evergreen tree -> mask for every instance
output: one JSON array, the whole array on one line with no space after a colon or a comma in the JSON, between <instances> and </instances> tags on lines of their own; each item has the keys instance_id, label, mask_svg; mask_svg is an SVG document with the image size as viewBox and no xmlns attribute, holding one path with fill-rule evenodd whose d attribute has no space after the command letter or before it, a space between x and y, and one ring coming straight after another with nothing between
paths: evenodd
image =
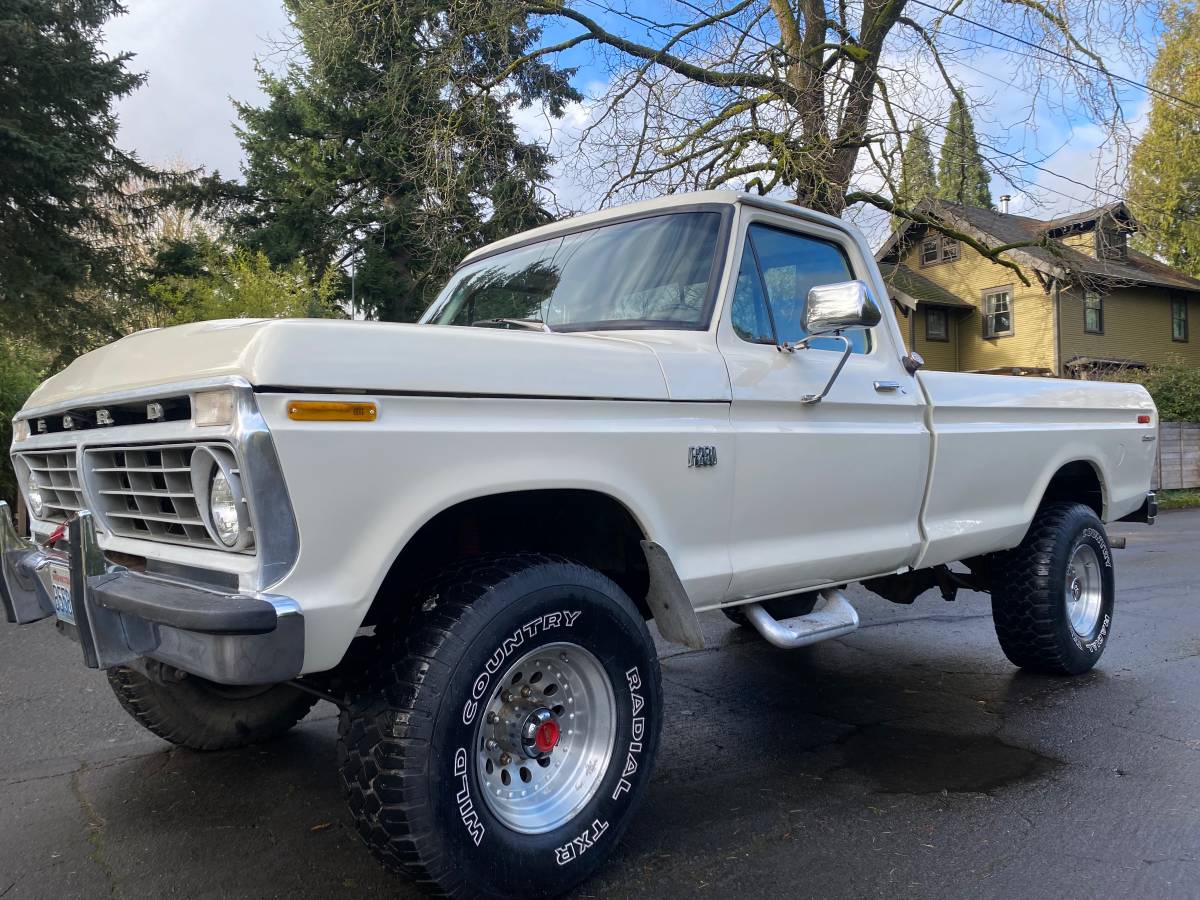
<instances>
[{"instance_id":1,"label":"evergreen tree","mask_svg":"<svg viewBox=\"0 0 1200 900\"><path fill-rule=\"evenodd\" d=\"M933 158L928 136L920 122L914 124L902 153L901 173L896 200L900 205L911 209L926 201L934 199L938 193ZM894 219L893 226L897 225L902 220Z\"/></svg>"},{"instance_id":2,"label":"evergreen tree","mask_svg":"<svg viewBox=\"0 0 1200 900\"><path fill-rule=\"evenodd\" d=\"M979 149L971 115L961 94L956 94L950 105L945 137L940 154L937 196L941 199L971 206L992 209L993 205L989 184L990 180Z\"/></svg>"},{"instance_id":3,"label":"evergreen tree","mask_svg":"<svg viewBox=\"0 0 1200 900\"><path fill-rule=\"evenodd\" d=\"M1163 93L1154 95L1147 131L1132 154L1129 197L1133 212L1142 226L1136 242L1140 248L1195 277L1200 277L1200 129L1197 110L1200 105L1200 10L1194 0L1176 0L1166 9L1164 40L1150 78L1150 86Z\"/></svg>"},{"instance_id":4,"label":"evergreen tree","mask_svg":"<svg viewBox=\"0 0 1200 900\"><path fill-rule=\"evenodd\" d=\"M240 134L247 156L244 185L213 179L201 188L211 199L232 204L231 231L239 245L264 252L273 264L283 265L300 256L316 277L354 265L356 305L385 320L410 320L419 315L461 257L483 243L551 220L538 195L552 161L541 146L520 140L510 114L514 107L540 101L556 116L567 101L580 99L567 80L571 73L534 61L508 68L541 37L521 16L486 25L458 18L455 4L444 0L384 0L362 4L328 0L284 0L305 54L281 76L261 75L268 102L263 108L239 104Z\"/></svg>"},{"instance_id":5,"label":"evergreen tree","mask_svg":"<svg viewBox=\"0 0 1200 900\"><path fill-rule=\"evenodd\" d=\"M150 178L153 174L115 145L118 123L112 111L113 103L139 86L144 77L127 71L128 55L109 56L99 47L103 23L123 10L116 0L0 0L0 334L41 337L64 357L114 333L107 318L112 309L88 300L97 293L111 294L128 284L119 244L120 219L113 212L141 201L126 196L121 188L131 177Z\"/></svg>"}]
</instances>

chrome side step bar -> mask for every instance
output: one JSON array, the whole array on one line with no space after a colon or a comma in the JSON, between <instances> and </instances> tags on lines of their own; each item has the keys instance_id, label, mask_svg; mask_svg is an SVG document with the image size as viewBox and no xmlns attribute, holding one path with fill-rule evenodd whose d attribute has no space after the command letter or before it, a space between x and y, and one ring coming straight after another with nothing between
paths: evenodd
<instances>
[{"instance_id":1,"label":"chrome side step bar","mask_svg":"<svg viewBox=\"0 0 1200 900\"><path fill-rule=\"evenodd\" d=\"M854 632L859 627L859 618L856 610L840 590L831 588L820 592L821 607L808 614L778 621L759 603L752 603L742 607L748 620L768 642L781 649L793 649Z\"/></svg>"}]
</instances>

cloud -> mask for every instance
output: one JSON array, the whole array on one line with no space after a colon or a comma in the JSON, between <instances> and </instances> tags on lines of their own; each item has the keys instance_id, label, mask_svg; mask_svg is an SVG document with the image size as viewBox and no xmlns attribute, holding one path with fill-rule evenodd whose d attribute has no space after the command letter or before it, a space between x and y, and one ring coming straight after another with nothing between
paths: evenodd
<instances>
[{"instance_id":1,"label":"cloud","mask_svg":"<svg viewBox=\"0 0 1200 900\"><path fill-rule=\"evenodd\" d=\"M289 23L280 3L238 0L139 0L129 5L129 13L112 20L106 29L105 48L111 54L127 52L136 54L128 68L148 74L147 84L119 103L116 110L121 122L120 143L151 164L165 164L180 159L188 165L201 165L210 171L218 169L227 177L238 174L243 155L232 126L237 117L230 99L254 102L262 100L254 65L256 57L270 54L270 40L286 36Z\"/></svg>"},{"instance_id":2,"label":"cloud","mask_svg":"<svg viewBox=\"0 0 1200 900\"><path fill-rule=\"evenodd\" d=\"M555 159L551 169L550 191L552 203L563 215L593 211L597 206L598 199L592 189L580 180L578 173L587 169L587 164L580 166L580 155L597 152L592 148L580 147L580 141L586 128L593 123L604 107L595 98L603 97L608 87L604 82L591 82L580 89L584 100L567 104L562 117L554 118L538 103L524 109L514 108L512 117L519 134L523 140L545 146Z\"/></svg>"}]
</instances>

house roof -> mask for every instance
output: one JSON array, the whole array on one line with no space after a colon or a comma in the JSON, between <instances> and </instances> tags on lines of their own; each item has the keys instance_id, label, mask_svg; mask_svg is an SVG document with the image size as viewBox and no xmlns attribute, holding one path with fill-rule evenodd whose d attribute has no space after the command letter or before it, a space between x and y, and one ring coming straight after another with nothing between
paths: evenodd
<instances>
[{"instance_id":1,"label":"house roof","mask_svg":"<svg viewBox=\"0 0 1200 900\"><path fill-rule=\"evenodd\" d=\"M973 309L973 304L961 298L906 266L887 263L880 263L880 269L885 281L894 292L899 295L898 299L905 305L914 308L918 303L958 308Z\"/></svg>"},{"instance_id":2,"label":"house roof","mask_svg":"<svg viewBox=\"0 0 1200 900\"><path fill-rule=\"evenodd\" d=\"M1117 201L1058 218L1045 221L1043 227L1048 235L1055 237L1073 230L1086 230L1102 219L1108 218L1132 230L1136 229L1137 224L1124 201Z\"/></svg>"},{"instance_id":3,"label":"house roof","mask_svg":"<svg viewBox=\"0 0 1200 900\"><path fill-rule=\"evenodd\" d=\"M1200 293L1200 280L1193 279L1146 255L1131 249L1123 260L1096 258L1057 241L1047 241L1051 232L1063 234L1074 226L1093 222L1107 214L1119 218L1129 215L1123 204L1114 204L1085 211L1076 215L1047 221L939 200L927 205L923 210L988 245L1029 244L1006 251L1004 255L1013 261L1052 277L1086 283L1092 282L1140 284ZM905 241L926 227L907 220L878 251L877 258L882 262L896 255Z\"/></svg>"}]
</instances>

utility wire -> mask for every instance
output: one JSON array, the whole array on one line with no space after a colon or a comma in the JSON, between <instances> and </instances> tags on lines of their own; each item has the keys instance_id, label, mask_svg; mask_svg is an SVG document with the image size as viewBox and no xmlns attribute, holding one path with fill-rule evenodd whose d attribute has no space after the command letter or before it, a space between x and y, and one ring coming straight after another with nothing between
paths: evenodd
<instances>
[{"instance_id":1,"label":"utility wire","mask_svg":"<svg viewBox=\"0 0 1200 900\"><path fill-rule=\"evenodd\" d=\"M1107 77L1141 89L1155 95L1200 111L1199 104L1134 79L1111 72L1103 66L1080 59L1052 48L1043 47L1035 42L1001 30L963 15L922 0L908 0L911 2L943 15L957 19L973 26L1035 49L1038 53L1047 54L1063 60L1073 65L1100 73ZM981 45L1003 50L1009 49L976 41ZM962 40L973 40L967 37Z\"/></svg>"},{"instance_id":2,"label":"utility wire","mask_svg":"<svg viewBox=\"0 0 1200 900\"><path fill-rule=\"evenodd\" d=\"M1127 202L1124 196L1080 181L985 142L976 137L977 144L991 152L1081 188L1086 191L1113 201ZM1100 67L1083 63L1064 54L1042 48L1031 42L1003 33L920 0L910 0L920 5L960 18L970 23L1021 42L1044 52L1050 52L1073 64L1083 65L1104 74L1152 91L1149 86L1113 75ZM590 5L634 24L670 35L669 31L663 27L651 24L631 14L622 12L595 0L582 0ZM931 118L890 100L891 107L949 133L958 133L941 121ZM1027 179L1022 179L1026 186L1033 186L1076 204L1085 204L1091 202L1045 185L1039 185ZM1200 220L1182 217L1162 209L1140 204L1142 208L1181 224L1200 225ZM759 43L768 49L779 49L761 36L724 23L746 37ZM700 52L705 52L705 48L688 39L681 39L677 42ZM851 87L855 86L845 76L833 75L835 79ZM1166 94L1168 98L1192 105L1188 101ZM1004 179L1011 181L1008 174L1003 174ZM1005 48L996 48L1009 53Z\"/></svg>"}]
</instances>

